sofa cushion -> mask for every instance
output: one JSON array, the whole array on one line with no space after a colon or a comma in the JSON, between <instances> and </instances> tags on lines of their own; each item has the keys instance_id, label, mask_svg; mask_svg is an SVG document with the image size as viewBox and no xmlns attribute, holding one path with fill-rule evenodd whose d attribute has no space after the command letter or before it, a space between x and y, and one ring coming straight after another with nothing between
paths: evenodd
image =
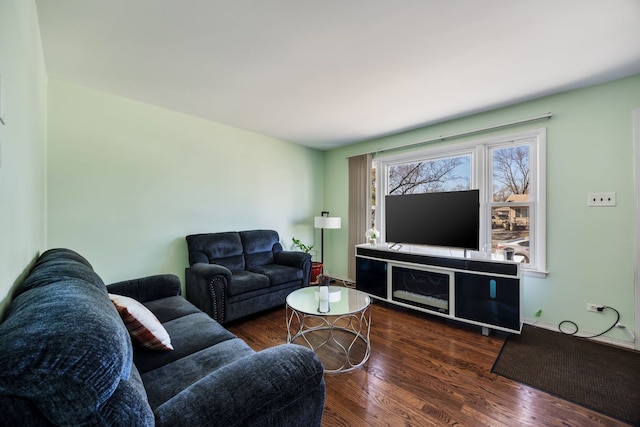
<instances>
[{"instance_id":1,"label":"sofa cushion","mask_svg":"<svg viewBox=\"0 0 640 427\"><path fill-rule=\"evenodd\" d=\"M172 320L163 324L172 338L173 352L158 352L139 347L134 354L134 360L135 364L142 375L150 371L175 361L206 348L228 340L236 338L236 336L227 330L204 313L199 312Z\"/></svg>"},{"instance_id":2,"label":"sofa cushion","mask_svg":"<svg viewBox=\"0 0 640 427\"><path fill-rule=\"evenodd\" d=\"M26 291L55 282L67 279L78 279L89 285L95 286L98 290L104 290L105 286L101 278L95 273L87 260L80 255L67 249L51 249L42 254L23 283L18 286L14 294L14 298Z\"/></svg>"},{"instance_id":3,"label":"sofa cushion","mask_svg":"<svg viewBox=\"0 0 640 427\"><path fill-rule=\"evenodd\" d=\"M149 404L147 394L142 380L134 365L128 378L120 381L116 390L106 404L96 410L85 425L110 427L113 426L122 426L151 427L155 425L155 421L153 411ZM81 425L78 423L74 422L67 425Z\"/></svg>"},{"instance_id":4,"label":"sofa cushion","mask_svg":"<svg viewBox=\"0 0 640 427\"><path fill-rule=\"evenodd\" d=\"M186 356L180 359L149 372L143 374L142 378L148 390L148 399L152 408L156 408L201 379L204 373L214 372L220 368L255 352L243 341L235 337ZM181 374L176 375L177 371Z\"/></svg>"},{"instance_id":5,"label":"sofa cushion","mask_svg":"<svg viewBox=\"0 0 640 427\"><path fill-rule=\"evenodd\" d=\"M275 264L269 264L267 265L252 267L251 271L264 275L268 277L272 285L277 285L288 282L302 280L303 276L303 270L298 268Z\"/></svg>"},{"instance_id":6,"label":"sofa cushion","mask_svg":"<svg viewBox=\"0 0 640 427\"><path fill-rule=\"evenodd\" d=\"M134 299L119 295L109 294L110 299L116 308L131 336L132 340L136 343L153 350L173 350L170 336L155 315L146 307Z\"/></svg>"},{"instance_id":7,"label":"sofa cushion","mask_svg":"<svg viewBox=\"0 0 640 427\"><path fill-rule=\"evenodd\" d=\"M39 286L21 294L14 299L8 310L6 319L0 326L3 347L0 353L0 395L13 395L30 399L52 423L62 425L81 424L89 420L98 409L104 406L123 380L128 379L132 368L132 348L129 335L123 323L108 297L105 289L78 279L56 281L53 277L49 284Z\"/></svg>"},{"instance_id":8,"label":"sofa cushion","mask_svg":"<svg viewBox=\"0 0 640 427\"><path fill-rule=\"evenodd\" d=\"M248 292L270 287L270 281L268 277L260 274L245 270L234 270L232 273L232 279L227 289L229 297L230 296L241 294Z\"/></svg>"},{"instance_id":9,"label":"sofa cushion","mask_svg":"<svg viewBox=\"0 0 640 427\"><path fill-rule=\"evenodd\" d=\"M144 304L163 324L169 321L185 316L202 312L198 308L180 296L175 296L171 297L168 297L146 302Z\"/></svg>"}]
</instances>

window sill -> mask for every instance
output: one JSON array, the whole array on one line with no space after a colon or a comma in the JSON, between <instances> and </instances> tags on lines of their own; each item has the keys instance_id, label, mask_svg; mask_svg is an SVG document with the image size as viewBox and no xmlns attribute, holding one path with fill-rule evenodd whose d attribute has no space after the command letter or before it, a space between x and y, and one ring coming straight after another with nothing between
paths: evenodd
<instances>
[{"instance_id":1,"label":"window sill","mask_svg":"<svg viewBox=\"0 0 640 427\"><path fill-rule=\"evenodd\" d=\"M548 272L539 270L523 268L522 271L522 276L529 277L540 278L545 279L548 274Z\"/></svg>"}]
</instances>

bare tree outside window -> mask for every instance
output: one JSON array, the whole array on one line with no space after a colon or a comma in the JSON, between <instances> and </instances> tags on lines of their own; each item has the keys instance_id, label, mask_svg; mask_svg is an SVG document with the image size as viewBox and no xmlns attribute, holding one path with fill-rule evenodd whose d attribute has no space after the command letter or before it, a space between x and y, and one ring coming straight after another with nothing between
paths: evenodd
<instances>
[{"instance_id":1,"label":"bare tree outside window","mask_svg":"<svg viewBox=\"0 0 640 427\"><path fill-rule=\"evenodd\" d=\"M517 146L493 150L493 177L494 181L493 202L504 202L513 194L529 194L530 179L529 160L529 146Z\"/></svg>"},{"instance_id":2,"label":"bare tree outside window","mask_svg":"<svg viewBox=\"0 0 640 427\"><path fill-rule=\"evenodd\" d=\"M463 156L459 157L450 157L441 159L394 165L389 167L388 186L388 194L408 194L463 190L469 189L470 185L470 156Z\"/></svg>"},{"instance_id":3,"label":"bare tree outside window","mask_svg":"<svg viewBox=\"0 0 640 427\"><path fill-rule=\"evenodd\" d=\"M493 204L491 208L492 248L499 251L509 247L515 251L514 259L524 263L529 263L531 255L529 246L530 240L530 200L529 196L530 188L530 145L518 145L492 149L493 187Z\"/></svg>"}]
</instances>

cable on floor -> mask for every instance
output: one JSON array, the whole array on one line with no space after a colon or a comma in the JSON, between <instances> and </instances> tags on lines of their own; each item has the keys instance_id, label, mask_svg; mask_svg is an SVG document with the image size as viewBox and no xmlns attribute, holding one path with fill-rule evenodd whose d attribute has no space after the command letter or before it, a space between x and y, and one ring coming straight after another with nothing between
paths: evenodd
<instances>
[{"instance_id":1,"label":"cable on floor","mask_svg":"<svg viewBox=\"0 0 640 427\"><path fill-rule=\"evenodd\" d=\"M560 332L566 335L575 335L578 333L579 329L578 325L574 322L570 320L564 320L559 323L558 328ZM620 314L615 308L607 306L603 306L602 311L607 309L612 310L616 313L617 317L616 319L610 327L604 331L595 335L587 336L577 336L580 338L584 338L589 339L598 337L603 335L615 328L618 323L620 319ZM574 326L575 330L572 332L568 332L562 329L564 324L570 324Z\"/></svg>"}]
</instances>

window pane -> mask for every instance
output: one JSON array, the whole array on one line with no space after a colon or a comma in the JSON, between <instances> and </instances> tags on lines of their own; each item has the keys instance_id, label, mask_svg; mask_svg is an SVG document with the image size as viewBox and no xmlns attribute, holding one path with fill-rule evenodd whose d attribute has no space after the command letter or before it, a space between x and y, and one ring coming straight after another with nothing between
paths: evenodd
<instances>
[{"instance_id":1,"label":"window pane","mask_svg":"<svg viewBox=\"0 0 640 427\"><path fill-rule=\"evenodd\" d=\"M530 150L528 145L521 145L502 148L492 150L493 190L493 202L524 202L529 201L530 179L530 169L529 152Z\"/></svg>"},{"instance_id":2,"label":"window pane","mask_svg":"<svg viewBox=\"0 0 640 427\"><path fill-rule=\"evenodd\" d=\"M392 165L388 169L388 194L407 194L465 190L470 189L471 177L470 154L465 156L451 157L434 160Z\"/></svg>"},{"instance_id":3,"label":"window pane","mask_svg":"<svg viewBox=\"0 0 640 427\"><path fill-rule=\"evenodd\" d=\"M514 260L525 263L530 263L529 240L530 235L529 212L529 206L523 206L504 205L491 208L491 239L492 249L500 258L505 248L512 248L514 251Z\"/></svg>"}]
</instances>

